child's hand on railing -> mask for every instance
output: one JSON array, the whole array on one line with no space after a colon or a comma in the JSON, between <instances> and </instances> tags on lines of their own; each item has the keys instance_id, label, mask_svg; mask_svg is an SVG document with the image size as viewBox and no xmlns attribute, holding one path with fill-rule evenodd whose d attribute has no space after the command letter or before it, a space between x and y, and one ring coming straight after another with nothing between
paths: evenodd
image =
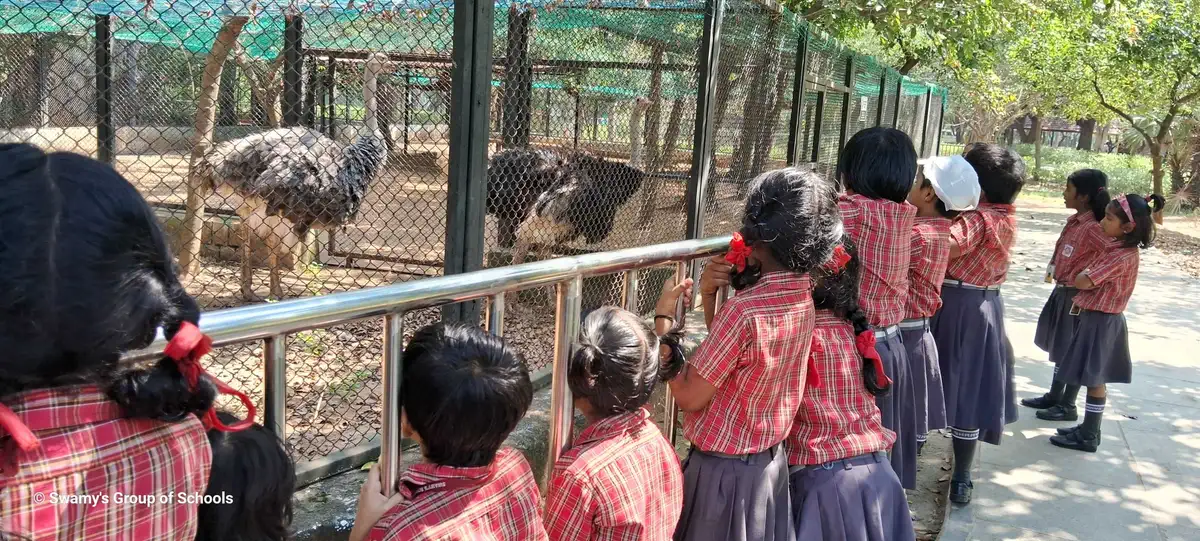
<instances>
[{"instance_id":1,"label":"child's hand on railing","mask_svg":"<svg viewBox=\"0 0 1200 541\"><path fill-rule=\"evenodd\" d=\"M389 498L383 494L382 487L380 466L377 462L370 469L361 489L357 507L355 522L349 537L350 541L360 541L366 539L371 529L386 513L389 509L403 501L404 497L398 493Z\"/></svg>"},{"instance_id":2,"label":"child's hand on railing","mask_svg":"<svg viewBox=\"0 0 1200 541\"><path fill-rule=\"evenodd\" d=\"M666 316L673 320L676 316L676 309L679 299L683 297L683 307L685 312L690 308L691 304L693 281L690 277L676 285L675 277L671 277L664 282L661 294L658 302L656 306L656 316Z\"/></svg>"},{"instance_id":3,"label":"child's hand on railing","mask_svg":"<svg viewBox=\"0 0 1200 541\"><path fill-rule=\"evenodd\" d=\"M731 283L731 275L733 268L725 259L725 255L719 255L710 259L701 275L700 286L701 295L707 298L715 298L718 292Z\"/></svg>"}]
</instances>

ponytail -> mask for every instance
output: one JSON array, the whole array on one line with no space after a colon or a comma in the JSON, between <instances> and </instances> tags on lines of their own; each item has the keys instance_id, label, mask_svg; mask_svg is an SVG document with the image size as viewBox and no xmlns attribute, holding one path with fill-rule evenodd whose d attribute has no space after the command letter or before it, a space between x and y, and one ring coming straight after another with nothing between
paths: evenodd
<instances>
[{"instance_id":1,"label":"ponytail","mask_svg":"<svg viewBox=\"0 0 1200 541\"><path fill-rule=\"evenodd\" d=\"M1098 222L1103 219L1107 207L1111 200L1111 196L1107 190L1108 176L1103 172L1096 169L1082 169L1074 172L1067 178L1068 183L1074 186L1078 195L1082 195L1088 198L1089 209Z\"/></svg>"},{"instance_id":2,"label":"ponytail","mask_svg":"<svg viewBox=\"0 0 1200 541\"><path fill-rule=\"evenodd\" d=\"M1165 206L1165 200L1161 195L1153 194L1146 196L1140 196L1136 194L1121 195L1110 204L1117 217L1121 219L1122 224L1131 222L1135 225L1133 230L1125 235L1123 245L1125 247L1147 248L1153 245L1156 235L1156 229L1154 215L1162 211Z\"/></svg>"},{"instance_id":3,"label":"ponytail","mask_svg":"<svg viewBox=\"0 0 1200 541\"><path fill-rule=\"evenodd\" d=\"M885 376L884 381L880 381L874 362L866 356L862 356L862 363L861 371L865 387L870 394L877 397L886 395L890 391L891 383ZM856 302L847 309L850 311L840 314L851 322L857 342L857 338L865 333L874 333L864 312L859 308Z\"/></svg>"},{"instance_id":4,"label":"ponytail","mask_svg":"<svg viewBox=\"0 0 1200 541\"><path fill-rule=\"evenodd\" d=\"M1145 197L1146 203L1151 206L1152 213L1160 213L1165 207L1166 202L1163 196L1155 193Z\"/></svg>"},{"instance_id":5,"label":"ponytail","mask_svg":"<svg viewBox=\"0 0 1200 541\"><path fill-rule=\"evenodd\" d=\"M873 342L873 331L865 314L857 304L859 267L855 246L847 234L841 240L841 249L834 249L834 258L816 274L818 278L812 294L816 308L831 310L851 323L854 331L856 352L860 336L868 334ZM866 355L862 355L862 373L865 387L872 396L881 396L889 391L890 383L882 370L878 370L875 361Z\"/></svg>"},{"instance_id":6,"label":"ponytail","mask_svg":"<svg viewBox=\"0 0 1200 541\"><path fill-rule=\"evenodd\" d=\"M217 393L215 385L204 375L200 375L194 389L190 384L174 359L164 356L148 369L135 369L120 373L109 383L107 390L107 395L121 406L126 416L172 422L183 419L189 414L201 415L211 409ZM196 324L199 319L199 309L194 300L181 287L175 286L166 296L171 305L167 310L164 331L169 339L174 337L184 323Z\"/></svg>"},{"instance_id":7,"label":"ponytail","mask_svg":"<svg viewBox=\"0 0 1200 541\"><path fill-rule=\"evenodd\" d=\"M678 376L686 364L686 359L683 344L686 334L681 322L677 322L667 333L659 337L659 341L660 345L665 346L670 350L660 371L660 381L667 382Z\"/></svg>"},{"instance_id":8,"label":"ponytail","mask_svg":"<svg viewBox=\"0 0 1200 541\"><path fill-rule=\"evenodd\" d=\"M583 321L576 348L569 361L567 383L575 398L586 399L597 415L606 416L635 410L648 403L658 382L670 380L681 371L685 362L682 347L684 331L679 323L662 337L656 336L651 325L631 312L612 306L604 306L590 313ZM664 361L660 354L660 345L665 345L671 351Z\"/></svg>"}]
</instances>

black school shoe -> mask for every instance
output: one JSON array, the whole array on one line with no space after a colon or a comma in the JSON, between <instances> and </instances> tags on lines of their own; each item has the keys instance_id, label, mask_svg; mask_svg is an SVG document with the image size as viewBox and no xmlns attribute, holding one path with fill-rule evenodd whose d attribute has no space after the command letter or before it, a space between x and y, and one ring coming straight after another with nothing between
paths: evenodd
<instances>
[{"instance_id":1,"label":"black school shoe","mask_svg":"<svg viewBox=\"0 0 1200 541\"><path fill-rule=\"evenodd\" d=\"M950 485L949 500L954 503L959 504L969 504L972 498L973 482L969 481L959 481L951 480Z\"/></svg>"},{"instance_id":2,"label":"black school shoe","mask_svg":"<svg viewBox=\"0 0 1200 541\"><path fill-rule=\"evenodd\" d=\"M1050 443L1058 447L1075 450L1093 453L1097 451L1100 441L1100 433L1089 433L1081 428L1067 435L1058 435L1050 437Z\"/></svg>"},{"instance_id":3,"label":"black school shoe","mask_svg":"<svg viewBox=\"0 0 1200 541\"><path fill-rule=\"evenodd\" d=\"M1082 424L1071 427L1065 428L1057 428L1057 434L1065 436L1076 432L1082 428ZM1097 431L1098 438L1101 434L1101 431Z\"/></svg>"},{"instance_id":4,"label":"black school shoe","mask_svg":"<svg viewBox=\"0 0 1200 541\"><path fill-rule=\"evenodd\" d=\"M1067 407L1060 404L1057 404L1049 408L1036 412L1036 417L1043 420L1050 421L1075 421L1079 419L1078 408L1074 405Z\"/></svg>"},{"instance_id":5,"label":"black school shoe","mask_svg":"<svg viewBox=\"0 0 1200 541\"><path fill-rule=\"evenodd\" d=\"M1022 399L1020 403L1024 406L1040 410L1050 408L1056 405L1056 401L1051 397L1049 393L1047 393L1039 397Z\"/></svg>"}]
</instances>

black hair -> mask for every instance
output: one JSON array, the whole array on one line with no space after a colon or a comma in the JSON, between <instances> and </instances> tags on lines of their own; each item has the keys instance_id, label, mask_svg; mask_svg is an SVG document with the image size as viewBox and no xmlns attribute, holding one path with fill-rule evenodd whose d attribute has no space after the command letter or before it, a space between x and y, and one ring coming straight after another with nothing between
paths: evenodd
<instances>
[{"instance_id":1,"label":"black hair","mask_svg":"<svg viewBox=\"0 0 1200 541\"><path fill-rule=\"evenodd\" d=\"M857 132L847 141L839 157L836 169L837 180L856 193L874 199L883 199L903 204L911 190L917 171L917 154L911 139L907 134L894 128L872 127Z\"/></svg>"},{"instance_id":2,"label":"black hair","mask_svg":"<svg viewBox=\"0 0 1200 541\"><path fill-rule=\"evenodd\" d=\"M840 242L851 258L840 271L833 272L823 269L818 273L812 295L815 307L819 309L827 309L848 320L852 324L855 337L864 332L873 332L866 315L859 306L857 300L858 296L859 264L855 246L847 234ZM889 392L891 386L877 380L873 362L864 357L861 371L867 391L874 396L881 396Z\"/></svg>"},{"instance_id":3,"label":"black hair","mask_svg":"<svg viewBox=\"0 0 1200 541\"><path fill-rule=\"evenodd\" d=\"M161 325L169 338L185 322L198 323L200 309L180 284L165 236L153 213L136 189L107 164L73 153L47 153L29 144L0 144L0 268L0 352L0 398L27 389L89 383L101 386L130 416L171 421L210 409L216 390L206 377L193 389L186 382L173 361L163 358L151 367L122 372L118 364L120 353L149 346Z\"/></svg>"},{"instance_id":4,"label":"black hair","mask_svg":"<svg viewBox=\"0 0 1200 541\"><path fill-rule=\"evenodd\" d=\"M795 168L786 168L764 173L752 181L745 204L740 232L749 247L762 242L777 262L791 272L806 274L830 258L833 248L843 231L837 203L836 187L816 173ZM741 273L735 270L731 277L731 284L735 290L741 290L757 282L761 275L761 265L751 261Z\"/></svg>"},{"instance_id":5,"label":"black hair","mask_svg":"<svg viewBox=\"0 0 1200 541\"><path fill-rule=\"evenodd\" d=\"M1133 217L1127 216L1118 199L1114 199L1109 205L1114 214L1124 224L1132 221L1135 225L1134 230L1125 235L1123 246L1145 248L1152 246L1156 236L1156 228L1153 218L1153 213L1161 212L1165 205L1165 200L1161 195L1153 194L1145 197L1135 194L1127 194L1117 197L1125 197Z\"/></svg>"},{"instance_id":6,"label":"black hair","mask_svg":"<svg viewBox=\"0 0 1200 541\"><path fill-rule=\"evenodd\" d=\"M605 306L592 311L582 322L578 345L571 358L568 370L568 383L574 397L587 399L597 415L608 416L636 410L648 402L659 381L667 381L677 375L685 361L681 344L683 336L682 326L678 326L666 335L658 337L649 323L630 312L613 306ZM660 344L668 346L671 353L664 367L660 358Z\"/></svg>"},{"instance_id":7,"label":"black hair","mask_svg":"<svg viewBox=\"0 0 1200 541\"><path fill-rule=\"evenodd\" d=\"M289 539L289 529L293 515L292 496L295 489L295 475L293 461L284 444L276 435L258 423L254 423L247 429L234 432L224 432L214 429L208 430L208 438L212 451L212 467L206 491L207 500L199 505L196 541L284 541ZM218 420L226 424L232 424L239 420L233 415L223 411L217 413Z\"/></svg>"},{"instance_id":8,"label":"black hair","mask_svg":"<svg viewBox=\"0 0 1200 541\"><path fill-rule=\"evenodd\" d=\"M402 407L408 423L421 439L425 458L436 464L457 467L476 467L490 464L502 443L524 415L532 402L533 391L524 358L501 339L473 326L440 323L426 326L416 332L403 352Z\"/></svg>"},{"instance_id":9,"label":"black hair","mask_svg":"<svg viewBox=\"0 0 1200 541\"><path fill-rule=\"evenodd\" d=\"M1112 198L1106 189L1108 181L1106 173L1096 169L1081 169L1069 174L1067 182L1074 186L1077 194L1088 197L1089 208L1097 221L1103 220L1106 209Z\"/></svg>"},{"instance_id":10,"label":"black hair","mask_svg":"<svg viewBox=\"0 0 1200 541\"><path fill-rule=\"evenodd\" d=\"M964 158L975 170L978 176L981 190L988 203L997 204L1012 204L1019 194L1025 183L1024 177L1026 169L1023 159L1016 152L995 144L980 143L973 146L964 154Z\"/></svg>"},{"instance_id":11,"label":"black hair","mask_svg":"<svg viewBox=\"0 0 1200 541\"><path fill-rule=\"evenodd\" d=\"M952 219L956 217L960 214L960 211L954 211L947 209L944 201L939 197L937 197L935 192L935 209L939 215L945 218ZM927 177L923 177L920 187L921 189L932 188L932 181Z\"/></svg>"}]
</instances>

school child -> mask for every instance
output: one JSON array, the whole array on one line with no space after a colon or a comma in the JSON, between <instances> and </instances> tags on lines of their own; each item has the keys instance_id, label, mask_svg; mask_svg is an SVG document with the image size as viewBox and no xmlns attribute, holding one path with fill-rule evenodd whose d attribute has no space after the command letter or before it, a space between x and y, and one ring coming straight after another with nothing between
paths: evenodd
<instances>
[{"instance_id":1,"label":"school child","mask_svg":"<svg viewBox=\"0 0 1200 541\"><path fill-rule=\"evenodd\" d=\"M440 323L422 327L412 337L402 353L401 415L403 435L419 443L425 462L410 466L400 477L393 497L383 496L378 464L371 469L360 493L356 518L349 539L353 541L371 540L512 539L546 540L547 536L540 515L541 499L531 468L519 451L500 447L530 407L533 391L523 357L499 338L473 326Z\"/></svg>"},{"instance_id":2,"label":"school child","mask_svg":"<svg viewBox=\"0 0 1200 541\"><path fill-rule=\"evenodd\" d=\"M905 487L911 489L916 487L917 422L913 377L898 325L905 317L905 304L908 293L909 247L916 208L906 202L917 172L917 157L912 142L906 134L896 129L876 127L860 131L850 138L839 158L836 174L844 190L838 201L846 232L858 249L861 266L858 303L875 331L877 348L883 360L885 371L894 382L890 393L876 397L883 417L884 426L896 433L897 439L891 453L891 462Z\"/></svg>"},{"instance_id":3,"label":"school child","mask_svg":"<svg viewBox=\"0 0 1200 541\"><path fill-rule=\"evenodd\" d=\"M726 260L715 258L707 266L701 282L702 302L711 333L669 385L678 406L686 412L682 430L692 446L684 465L684 505L675 540L781 541L794 539L790 511L786 454L782 447L803 395L806 365L815 317L808 273L829 259L842 234L834 185L811 172L790 168L762 174L751 183L740 226ZM738 293L714 312L716 293L724 284L731 284ZM665 304L675 301L664 295Z\"/></svg>"},{"instance_id":4,"label":"school child","mask_svg":"<svg viewBox=\"0 0 1200 541\"><path fill-rule=\"evenodd\" d=\"M874 345L874 332L856 302L860 267L848 237L831 262L815 273L818 278L813 294L816 311L805 393L786 442L788 457L793 522L798 540L835 539L849 541L910 541L916 538L905 492L887 457L896 435L884 427L874 398L888 390L890 383Z\"/></svg>"},{"instance_id":5,"label":"school child","mask_svg":"<svg viewBox=\"0 0 1200 541\"><path fill-rule=\"evenodd\" d=\"M913 225L909 272L909 292L906 304L906 319L900 323L902 339L912 372L916 412L918 452L923 447L928 431L946 428L945 400L936 344L930 329L929 320L941 306L941 287L949 261L949 237L951 221L961 211L974 209L978 203L980 191L978 177L971 165L960 156L930 158L923 163L908 201L918 209Z\"/></svg>"},{"instance_id":6,"label":"school child","mask_svg":"<svg viewBox=\"0 0 1200 541\"><path fill-rule=\"evenodd\" d=\"M256 423L245 430L233 432L212 429L208 431L208 438L212 451L212 467L206 492L209 499L199 506L197 541L285 541L291 538L288 530L292 520L292 497L295 490L294 463L283 442L273 433L261 425ZM232 424L238 420L228 412L221 411L216 414L223 423Z\"/></svg>"},{"instance_id":7,"label":"school child","mask_svg":"<svg viewBox=\"0 0 1200 541\"><path fill-rule=\"evenodd\" d=\"M669 365L682 366L681 331L669 332L659 339L654 328L633 313L614 307L602 307L592 312L583 322L580 337L568 368L568 382L576 406L589 423L558 460L548 487L545 524L551 540L669 540L674 532L683 504L682 473L678 457L645 408L661 376L660 343L675 357ZM674 313L673 301L658 313Z\"/></svg>"},{"instance_id":8,"label":"school child","mask_svg":"<svg viewBox=\"0 0 1200 541\"><path fill-rule=\"evenodd\" d=\"M197 534L198 502L144 505L127 503L166 494L203 494L209 480L211 453L205 428L244 429L253 419L224 425L211 409L216 394L231 389L207 375L198 362L211 344L198 330L199 308L179 282L165 237L152 211L134 187L108 165L70 152L48 154L28 144L0 145L0 283L0 401L0 510L0 532L19 539L155 539L191 541ZM129 368L118 363L121 353L150 346L160 325L171 341L164 356L149 366ZM44 492L55 487L70 487L71 496L105 498L92 501L50 501Z\"/></svg>"},{"instance_id":9,"label":"school child","mask_svg":"<svg viewBox=\"0 0 1200 541\"><path fill-rule=\"evenodd\" d=\"M1131 194L1116 196L1108 206L1101 224L1104 235L1119 242L1116 247L1097 258L1077 275L1075 285L1079 290L1073 300L1074 309L1070 312L1076 317L1075 330L1059 364L1058 376L1065 384L1087 387L1084 422L1076 427L1061 430L1049 439L1054 446L1095 453L1100 442L1101 422L1106 402L1106 383L1131 383L1132 367L1126 322L1123 313L1134 290L1139 264L1139 251L1152 245L1156 233L1153 215L1161 211L1164 206L1164 199L1157 194L1145 197Z\"/></svg>"},{"instance_id":10,"label":"school child","mask_svg":"<svg viewBox=\"0 0 1200 541\"><path fill-rule=\"evenodd\" d=\"M1101 171L1093 169L1081 169L1069 175L1063 195L1067 207L1076 211L1067 221L1057 241L1046 275L1047 282L1054 282L1055 286L1039 317L1034 343L1048 353L1050 362L1055 363L1055 373L1073 334L1078 318L1070 314L1077 291L1074 284L1075 276L1098 256L1106 253L1110 239L1104 236L1100 224L1111 198L1106 190L1107 176ZM1020 404L1040 410L1036 414L1039 419L1057 421L1075 421L1078 417L1076 402L1080 386L1066 386L1056 377L1053 381L1049 392L1040 397L1023 399Z\"/></svg>"},{"instance_id":11,"label":"school child","mask_svg":"<svg viewBox=\"0 0 1200 541\"><path fill-rule=\"evenodd\" d=\"M973 486L970 472L978 439L998 446L1005 424L1016 421L1016 409L1013 385L1013 360L1004 327L1004 309L1000 289L1007 275L1010 251L1016 236L1016 218L1013 203L1024 184L1024 163L1016 153L994 144L980 144L972 147L964 157L977 173L982 194L978 209L961 213L952 223L950 231L950 259L942 289L942 307L931 321L931 331L935 339L942 376L948 424L952 429L955 462L949 499L958 504L969 503Z\"/></svg>"}]
</instances>

